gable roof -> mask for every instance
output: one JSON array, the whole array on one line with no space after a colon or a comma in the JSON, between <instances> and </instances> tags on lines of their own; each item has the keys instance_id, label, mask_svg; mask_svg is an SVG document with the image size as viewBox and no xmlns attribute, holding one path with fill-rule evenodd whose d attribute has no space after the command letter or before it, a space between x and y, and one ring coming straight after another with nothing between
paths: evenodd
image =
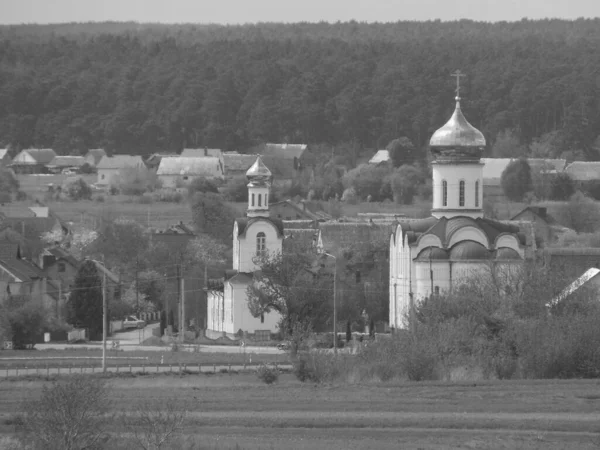
<instances>
[{"instance_id":1,"label":"gable roof","mask_svg":"<svg viewBox=\"0 0 600 450\"><path fill-rule=\"evenodd\" d=\"M252 148L252 153L257 153L262 156L283 158L292 160L295 158L300 159L307 148L306 144L271 143L265 143Z\"/></svg>"},{"instance_id":2,"label":"gable roof","mask_svg":"<svg viewBox=\"0 0 600 450\"><path fill-rule=\"evenodd\" d=\"M37 164L48 164L57 156L53 149L49 149L26 149L19 153L15 158L16 160L20 154L27 154L31 156L35 160Z\"/></svg>"},{"instance_id":3,"label":"gable roof","mask_svg":"<svg viewBox=\"0 0 600 450\"><path fill-rule=\"evenodd\" d=\"M327 220L333 218L328 214L322 211L316 212L311 211L307 206L305 202L301 202L301 204L296 203L290 199L285 200L269 204L271 208L281 205L285 205L289 206L297 212L301 216L309 220Z\"/></svg>"},{"instance_id":4,"label":"gable roof","mask_svg":"<svg viewBox=\"0 0 600 450\"><path fill-rule=\"evenodd\" d=\"M388 150L384 149L380 150L378 150L375 154L368 162L370 164L378 164L384 162L388 162L391 160L390 155Z\"/></svg>"},{"instance_id":5,"label":"gable roof","mask_svg":"<svg viewBox=\"0 0 600 450\"><path fill-rule=\"evenodd\" d=\"M82 156L66 156L58 155L51 161L49 165L59 167L78 167L82 166L85 162L85 158Z\"/></svg>"},{"instance_id":6,"label":"gable roof","mask_svg":"<svg viewBox=\"0 0 600 450\"><path fill-rule=\"evenodd\" d=\"M115 155L111 157L105 155L97 165L97 169L113 169L136 168L145 168L145 165L140 155Z\"/></svg>"},{"instance_id":7,"label":"gable roof","mask_svg":"<svg viewBox=\"0 0 600 450\"><path fill-rule=\"evenodd\" d=\"M1 160L9 156L8 149L6 148L2 148L4 149L0 149L0 160Z\"/></svg>"},{"instance_id":8,"label":"gable roof","mask_svg":"<svg viewBox=\"0 0 600 450\"><path fill-rule=\"evenodd\" d=\"M252 165L256 161L257 155L255 154L224 153L223 156L224 167L224 171L225 175L233 173L245 173Z\"/></svg>"},{"instance_id":9,"label":"gable roof","mask_svg":"<svg viewBox=\"0 0 600 450\"><path fill-rule=\"evenodd\" d=\"M531 168L534 169L538 168L541 169L546 169L547 172L563 172L567 164L566 159L555 159L533 158L528 158L527 160Z\"/></svg>"},{"instance_id":10,"label":"gable roof","mask_svg":"<svg viewBox=\"0 0 600 450\"><path fill-rule=\"evenodd\" d=\"M588 181L600 179L600 162L590 161L574 161L565 168L565 172L568 173L571 178L576 181Z\"/></svg>"},{"instance_id":11,"label":"gable roof","mask_svg":"<svg viewBox=\"0 0 600 450\"><path fill-rule=\"evenodd\" d=\"M513 216L510 220L519 220L519 216L527 212L530 212L543 220L549 224L552 224L556 222L552 216L547 213L547 208L539 206L528 206Z\"/></svg>"},{"instance_id":12,"label":"gable roof","mask_svg":"<svg viewBox=\"0 0 600 450\"><path fill-rule=\"evenodd\" d=\"M217 177L223 177L223 168L220 160L216 157L169 157L161 159L157 172L157 175L181 175L194 176Z\"/></svg>"},{"instance_id":13,"label":"gable roof","mask_svg":"<svg viewBox=\"0 0 600 450\"><path fill-rule=\"evenodd\" d=\"M287 252L293 252L302 250L316 246L318 240L319 230L306 228L302 229L284 229L283 251Z\"/></svg>"},{"instance_id":14,"label":"gable roof","mask_svg":"<svg viewBox=\"0 0 600 450\"><path fill-rule=\"evenodd\" d=\"M196 158L211 157L215 157L220 158L224 155L221 149L197 148L187 148L182 151L180 157L192 157Z\"/></svg>"},{"instance_id":15,"label":"gable roof","mask_svg":"<svg viewBox=\"0 0 600 450\"><path fill-rule=\"evenodd\" d=\"M58 247L45 248L45 252L53 256L58 260L61 259L66 261L74 267L79 267L79 262L76 257L66 250L62 248Z\"/></svg>"},{"instance_id":16,"label":"gable roof","mask_svg":"<svg viewBox=\"0 0 600 450\"><path fill-rule=\"evenodd\" d=\"M85 156L85 158L92 157L94 161L93 160L93 165L97 165L100 161L106 154L105 150L100 148L98 149L90 149Z\"/></svg>"},{"instance_id":17,"label":"gable roof","mask_svg":"<svg viewBox=\"0 0 600 450\"><path fill-rule=\"evenodd\" d=\"M256 217L250 218L246 217L244 218L240 218L234 219L238 227L238 236L244 236L247 228L253 223L259 221L264 221L271 222L276 228L279 236L283 236L284 230L283 222L281 220L277 219L262 217Z\"/></svg>"},{"instance_id":18,"label":"gable roof","mask_svg":"<svg viewBox=\"0 0 600 450\"><path fill-rule=\"evenodd\" d=\"M0 260L0 267L4 268L8 272L14 277L23 282L44 277L43 272L32 263L26 260L15 258L10 259L4 259Z\"/></svg>"},{"instance_id":19,"label":"gable roof","mask_svg":"<svg viewBox=\"0 0 600 450\"><path fill-rule=\"evenodd\" d=\"M100 276L101 276L105 273L107 278L113 282L114 283L119 283L119 279L118 276L111 271L104 265L100 262L95 260L91 260L95 265L98 271Z\"/></svg>"}]
</instances>

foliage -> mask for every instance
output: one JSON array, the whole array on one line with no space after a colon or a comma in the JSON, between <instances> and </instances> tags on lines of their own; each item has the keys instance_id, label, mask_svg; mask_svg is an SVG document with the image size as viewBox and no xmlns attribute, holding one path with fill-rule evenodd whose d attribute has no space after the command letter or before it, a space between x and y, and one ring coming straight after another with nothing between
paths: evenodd
<instances>
[{"instance_id":1,"label":"foliage","mask_svg":"<svg viewBox=\"0 0 600 450\"><path fill-rule=\"evenodd\" d=\"M82 174L91 174L96 173L96 171L94 167L88 163L86 162L80 167L79 172Z\"/></svg>"},{"instance_id":2,"label":"foliage","mask_svg":"<svg viewBox=\"0 0 600 450\"><path fill-rule=\"evenodd\" d=\"M107 429L107 414L109 405L108 394L105 382L99 378L80 375L73 375L62 381L54 381L50 386L44 385L39 399L26 402L24 421L22 428L26 436L26 441L32 441L34 448L53 450L72 450L100 448L108 438Z\"/></svg>"},{"instance_id":3,"label":"foliage","mask_svg":"<svg viewBox=\"0 0 600 450\"><path fill-rule=\"evenodd\" d=\"M191 182L188 187L188 195L192 196L196 193L219 193L218 189L213 180L203 177L195 177Z\"/></svg>"},{"instance_id":4,"label":"foliage","mask_svg":"<svg viewBox=\"0 0 600 450\"><path fill-rule=\"evenodd\" d=\"M381 195L383 191L382 188L386 175L391 171L385 166L377 166L369 164L363 164L351 170L344 175L342 179L342 184L346 189L353 188L356 194L359 199L365 199L370 196L375 201L383 200Z\"/></svg>"},{"instance_id":5,"label":"foliage","mask_svg":"<svg viewBox=\"0 0 600 450\"><path fill-rule=\"evenodd\" d=\"M102 335L103 325L102 288L103 290L102 281L97 270L96 265L93 261L87 260L82 263L76 275L71 294L68 301L67 322L75 326L82 327L88 329L90 333L90 339L97 339Z\"/></svg>"},{"instance_id":6,"label":"foliage","mask_svg":"<svg viewBox=\"0 0 600 450\"><path fill-rule=\"evenodd\" d=\"M159 450L163 448L167 445L172 444L182 430L188 413L187 407L179 404L174 400L168 399L165 401L161 400L147 401L142 403L137 409L139 415L122 414L120 418L125 427L133 436L133 440L136 447L145 450Z\"/></svg>"},{"instance_id":7,"label":"foliage","mask_svg":"<svg viewBox=\"0 0 600 450\"><path fill-rule=\"evenodd\" d=\"M516 158L523 156L527 153L527 149L522 146L517 135L513 130L509 129L499 132L493 145L491 150L493 158Z\"/></svg>"},{"instance_id":8,"label":"foliage","mask_svg":"<svg viewBox=\"0 0 600 450\"><path fill-rule=\"evenodd\" d=\"M425 183L425 177L422 171L418 167L409 165L402 165L391 174L390 179L391 189L396 203L407 204L411 204L415 196L419 191L419 187Z\"/></svg>"},{"instance_id":9,"label":"foliage","mask_svg":"<svg viewBox=\"0 0 600 450\"><path fill-rule=\"evenodd\" d=\"M404 165L411 165L423 158L424 154L419 154L419 153L409 138L405 137L403 137L393 140L385 147L388 151L394 167L398 168Z\"/></svg>"},{"instance_id":10,"label":"foliage","mask_svg":"<svg viewBox=\"0 0 600 450\"><path fill-rule=\"evenodd\" d=\"M242 177L233 177L228 180L223 188L223 192L224 196L227 201L236 202L243 202L247 201L248 195L247 181Z\"/></svg>"},{"instance_id":11,"label":"foliage","mask_svg":"<svg viewBox=\"0 0 600 450\"><path fill-rule=\"evenodd\" d=\"M513 201L521 201L526 193L530 191L532 186L531 169L526 159L523 158L510 163L503 172L501 176L501 183L503 191L507 198Z\"/></svg>"},{"instance_id":12,"label":"foliage","mask_svg":"<svg viewBox=\"0 0 600 450\"><path fill-rule=\"evenodd\" d=\"M73 200L77 201L80 200L91 200L92 196L92 191L88 184L81 178L77 178L79 179L73 181L66 186L67 195Z\"/></svg>"},{"instance_id":13,"label":"foliage","mask_svg":"<svg viewBox=\"0 0 600 450\"><path fill-rule=\"evenodd\" d=\"M277 382L279 376L279 372L277 368L269 366L263 363L257 370L257 374L258 378L266 384L272 384Z\"/></svg>"},{"instance_id":14,"label":"foliage","mask_svg":"<svg viewBox=\"0 0 600 450\"><path fill-rule=\"evenodd\" d=\"M0 169L0 192L7 193L15 193L19 191L19 182L11 170L4 169Z\"/></svg>"},{"instance_id":15,"label":"foliage","mask_svg":"<svg viewBox=\"0 0 600 450\"><path fill-rule=\"evenodd\" d=\"M147 192L152 192L161 187L161 182L155 171L149 170L142 168L127 168L125 169L120 169L118 174L115 178L114 185L118 190L121 193L125 195L135 195L140 196Z\"/></svg>"},{"instance_id":16,"label":"foliage","mask_svg":"<svg viewBox=\"0 0 600 450\"><path fill-rule=\"evenodd\" d=\"M196 193L191 200L191 207L195 223L198 230L203 233L207 233L221 242L229 244L231 241L233 222L237 214L233 209L224 203L223 199L220 195L212 193Z\"/></svg>"},{"instance_id":17,"label":"foliage","mask_svg":"<svg viewBox=\"0 0 600 450\"><path fill-rule=\"evenodd\" d=\"M532 170L532 184L534 196L538 199L556 200L563 201L568 200L575 192L575 184L569 174L564 172L554 173L547 173L547 170L553 168L543 166Z\"/></svg>"},{"instance_id":18,"label":"foliage","mask_svg":"<svg viewBox=\"0 0 600 450\"><path fill-rule=\"evenodd\" d=\"M16 295L11 295L6 301L4 305L0 305L0 336L4 335L4 338L13 342L13 348L18 349L23 349L38 342L46 326L46 313L35 300Z\"/></svg>"},{"instance_id":19,"label":"foliage","mask_svg":"<svg viewBox=\"0 0 600 450\"><path fill-rule=\"evenodd\" d=\"M600 210L597 203L579 191L577 191L569 200L568 202L559 204L555 212L555 217L558 222L564 226L572 229L578 232L583 232L588 233L595 232L598 228L598 224L600 220Z\"/></svg>"}]
</instances>

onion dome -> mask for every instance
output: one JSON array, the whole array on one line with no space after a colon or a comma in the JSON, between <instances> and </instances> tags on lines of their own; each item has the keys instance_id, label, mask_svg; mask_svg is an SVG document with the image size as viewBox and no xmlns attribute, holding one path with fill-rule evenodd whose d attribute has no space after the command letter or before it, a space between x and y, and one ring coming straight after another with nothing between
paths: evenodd
<instances>
[{"instance_id":1,"label":"onion dome","mask_svg":"<svg viewBox=\"0 0 600 450\"><path fill-rule=\"evenodd\" d=\"M495 255L495 259L498 260L520 260L522 259L519 253L515 250L511 248L507 247L501 247L496 250Z\"/></svg>"},{"instance_id":2,"label":"onion dome","mask_svg":"<svg viewBox=\"0 0 600 450\"><path fill-rule=\"evenodd\" d=\"M263 162L259 155L256 160L246 173L247 180L251 183L258 184L267 183L272 180L272 173Z\"/></svg>"},{"instance_id":3,"label":"onion dome","mask_svg":"<svg viewBox=\"0 0 600 450\"><path fill-rule=\"evenodd\" d=\"M442 248L436 247L427 247L420 252L415 260L416 261L433 261L448 260L449 256L446 250Z\"/></svg>"},{"instance_id":4,"label":"onion dome","mask_svg":"<svg viewBox=\"0 0 600 450\"><path fill-rule=\"evenodd\" d=\"M450 252L450 259L455 261L474 260L486 260L490 258L490 252L481 244L477 242L473 241L463 241L453 246Z\"/></svg>"},{"instance_id":5,"label":"onion dome","mask_svg":"<svg viewBox=\"0 0 600 450\"><path fill-rule=\"evenodd\" d=\"M436 160L453 159L479 159L486 145L486 140L482 133L470 124L464 116L460 107L460 97L456 97L456 106L453 114L447 123L437 130L432 136L430 140L430 148Z\"/></svg>"}]
</instances>

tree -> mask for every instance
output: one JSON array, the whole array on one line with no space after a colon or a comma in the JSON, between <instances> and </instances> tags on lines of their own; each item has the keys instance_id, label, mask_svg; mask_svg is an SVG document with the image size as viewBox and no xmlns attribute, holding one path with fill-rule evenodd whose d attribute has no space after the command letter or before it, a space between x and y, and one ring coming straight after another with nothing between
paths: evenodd
<instances>
[{"instance_id":1,"label":"tree","mask_svg":"<svg viewBox=\"0 0 600 450\"><path fill-rule=\"evenodd\" d=\"M19 182L12 171L4 169L0 169L0 192L9 193L16 193L19 189Z\"/></svg>"},{"instance_id":2,"label":"tree","mask_svg":"<svg viewBox=\"0 0 600 450\"><path fill-rule=\"evenodd\" d=\"M556 212L556 218L559 223L578 232L593 232L598 230L598 224L600 220L600 211L597 202L590 198L585 196L582 192L578 191L567 202L560 205Z\"/></svg>"},{"instance_id":3,"label":"tree","mask_svg":"<svg viewBox=\"0 0 600 450\"><path fill-rule=\"evenodd\" d=\"M410 139L406 137L402 137L397 139L392 140L386 147L388 151L394 167L399 167L406 164L410 165L418 161L423 155L419 154Z\"/></svg>"},{"instance_id":4,"label":"tree","mask_svg":"<svg viewBox=\"0 0 600 450\"><path fill-rule=\"evenodd\" d=\"M522 158L512 162L506 167L501 176L501 183L504 193L509 200L516 201L521 201L526 193L530 191L532 187L532 182L531 169L526 159Z\"/></svg>"},{"instance_id":5,"label":"tree","mask_svg":"<svg viewBox=\"0 0 600 450\"><path fill-rule=\"evenodd\" d=\"M88 185L82 178L78 178L78 179L68 184L66 188L68 196L73 200L90 200L92 197L92 190Z\"/></svg>"},{"instance_id":6,"label":"tree","mask_svg":"<svg viewBox=\"0 0 600 450\"><path fill-rule=\"evenodd\" d=\"M395 202L403 204L411 204L421 185L426 181L423 172L418 167L410 165L403 165L394 171L390 178L390 183Z\"/></svg>"},{"instance_id":7,"label":"tree","mask_svg":"<svg viewBox=\"0 0 600 450\"><path fill-rule=\"evenodd\" d=\"M218 188L212 180L205 177L196 177L191 182L188 187L188 193L190 197L197 193L213 193L218 194Z\"/></svg>"},{"instance_id":8,"label":"tree","mask_svg":"<svg viewBox=\"0 0 600 450\"><path fill-rule=\"evenodd\" d=\"M493 158L514 158L525 157L527 152L526 147L522 146L517 135L512 130L508 129L503 131L498 134L491 150Z\"/></svg>"},{"instance_id":9,"label":"tree","mask_svg":"<svg viewBox=\"0 0 600 450\"><path fill-rule=\"evenodd\" d=\"M103 324L103 314L102 281L100 277L95 263L91 260L87 260L82 263L75 277L74 283L68 303L67 318L67 322L75 326L88 329L90 334L90 339L97 339L102 336Z\"/></svg>"},{"instance_id":10,"label":"tree","mask_svg":"<svg viewBox=\"0 0 600 450\"><path fill-rule=\"evenodd\" d=\"M18 349L23 349L38 342L41 337L47 322L46 319L46 313L40 306L33 301L20 296L11 295L6 301L4 305L0 305L0 332L0 336L4 334L4 338L13 342L13 348Z\"/></svg>"},{"instance_id":11,"label":"tree","mask_svg":"<svg viewBox=\"0 0 600 450\"><path fill-rule=\"evenodd\" d=\"M236 216L236 212L224 202L220 195L212 193L197 193L192 197L191 204L192 213L194 217L194 221L199 231L210 235L221 242L229 244L231 241L233 222Z\"/></svg>"},{"instance_id":12,"label":"tree","mask_svg":"<svg viewBox=\"0 0 600 450\"><path fill-rule=\"evenodd\" d=\"M247 287L247 299L249 308L254 317L258 317L262 314L277 311L282 317L280 328L284 333L289 334L293 331L295 324L301 324L302 329L309 328L315 331L325 330L325 324L330 323L333 298L333 285L331 277L321 273L316 262L316 255L307 248L299 248L292 252L270 254L257 259L259 270L254 273L253 282Z\"/></svg>"}]
</instances>

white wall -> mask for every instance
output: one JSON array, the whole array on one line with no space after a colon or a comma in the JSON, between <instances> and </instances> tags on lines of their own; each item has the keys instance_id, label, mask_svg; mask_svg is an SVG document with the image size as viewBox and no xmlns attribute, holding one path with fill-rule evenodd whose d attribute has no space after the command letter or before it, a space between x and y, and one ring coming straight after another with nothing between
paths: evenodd
<instances>
[{"instance_id":1,"label":"white wall","mask_svg":"<svg viewBox=\"0 0 600 450\"><path fill-rule=\"evenodd\" d=\"M118 174L118 169L98 169L98 177L97 184L102 185L108 185L112 184L115 178Z\"/></svg>"},{"instance_id":2,"label":"white wall","mask_svg":"<svg viewBox=\"0 0 600 450\"><path fill-rule=\"evenodd\" d=\"M241 285L237 284L233 286L234 323L233 326L234 330L233 333L237 333L240 329L252 333L258 330L270 330L273 334L279 330L279 322L281 318L280 314L273 311L264 315L264 322L261 321L261 317L253 317L248 307L247 300L247 285Z\"/></svg>"},{"instance_id":3,"label":"white wall","mask_svg":"<svg viewBox=\"0 0 600 450\"><path fill-rule=\"evenodd\" d=\"M452 164L432 163L433 187L433 209L432 214L436 217L463 215L471 217L483 217L482 207L483 197L483 182L482 177L483 167L483 163ZM461 180L465 180L465 199L464 206L459 206L459 184ZM443 180L447 181L447 205L443 206ZM479 180L479 202L477 207L475 201L475 182ZM479 212L473 212L474 208L480 210Z\"/></svg>"},{"instance_id":4,"label":"white wall","mask_svg":"<svg viewBox=\"0 0 600 450\"><path fill-rule=\"evenodd\" d=\"M12 163L17 164L36 164L37 162L34 158L30 156L28 152L24 150L25 151L22 151L17 155L15 157L12 162Z\"/></svg>"},{"instance_id":5,"label":"white wall","mask_svg":"<svg viewBox=\"0 0 600 450\"><path fill-rule=\"evenodd\" d=\"M258 268L256 264L251 260L256 256L257 240L257 235L261 232L265 233L266 239L266 248L269 253L272 254L282 251L282 237L279 236L275 225L268 220L262 220L258 219L247 226L244 236L239 237L239 243L234 244L234 269L246 273L252 272ZM238 262L236 265L236 259Z\"/></svg>"}]
</instances>

